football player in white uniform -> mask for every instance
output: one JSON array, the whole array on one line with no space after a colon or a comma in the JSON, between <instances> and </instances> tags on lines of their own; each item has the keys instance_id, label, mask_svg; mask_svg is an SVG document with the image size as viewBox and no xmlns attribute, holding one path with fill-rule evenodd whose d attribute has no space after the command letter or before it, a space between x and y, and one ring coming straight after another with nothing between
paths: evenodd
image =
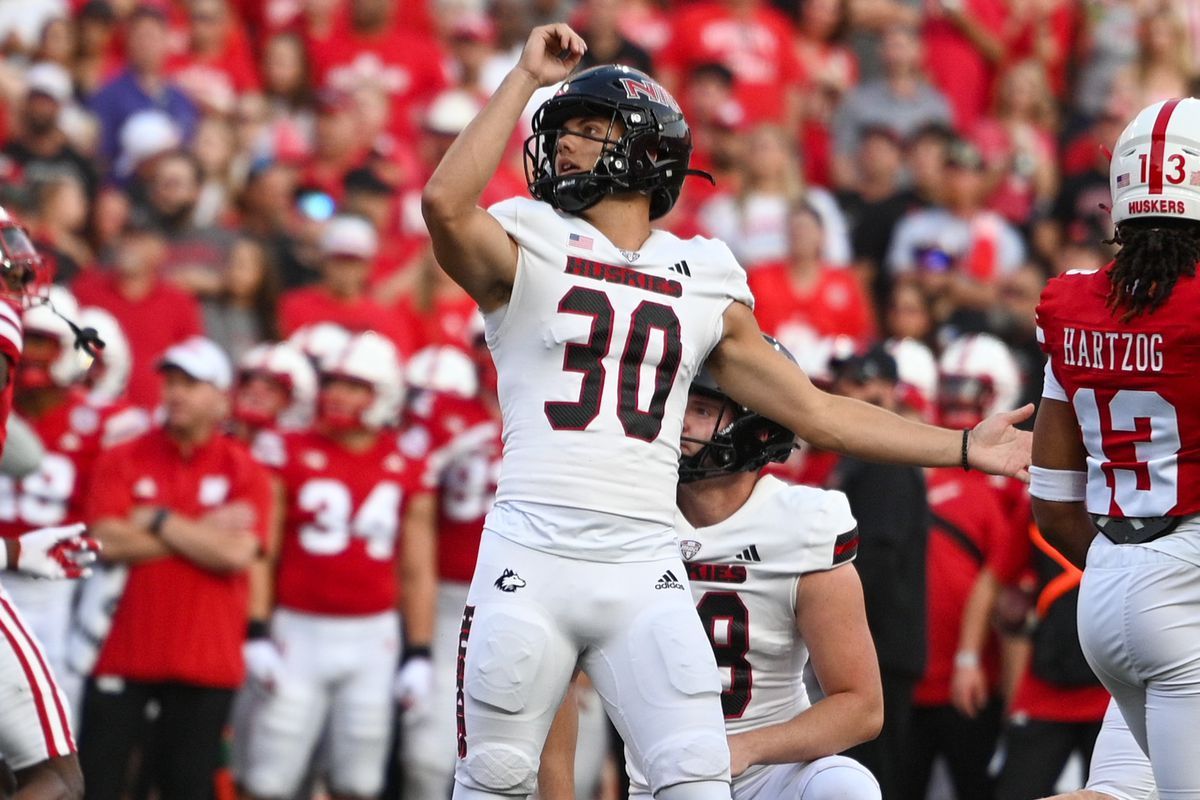
<instances>
[{"instance_id":1,"label":"football player in white uniform","mask_svg":"<svg viewBox=\"0 0 1200 800\"><path fill-rule=\"evenodd\" d=\"M880 800L879 784L863 765L835 753L875 737L882 723L882 689L857 571L848 566L857 552L858 528L843 493L787 484L758 472L769 462L786 460L795 442L791 431L730 401L704 371L692 386L684 422L677 528L692 595L722 673L722 702L730 744L734 800L806 800L835 797L845 800ZM802 674L810 659L825 696L814 704L808 698ZM635 775L630 800L650 800L644 780Z\"/></svg>"},{"instance_id":2,"label":"football player in white uniform","mask_svg":"<svg viewBox=\"0 0 1200 800\"><path fill-rule=\"evenodd\" d=\"M725 244L699 238L685 241L650 225L671 209L689 172L691 134L675 100L653 79L627 67L599 66L573 77L537 111L525 150L532 199L514 198L483 211L477 204L533 91L567 79L587 47L566 24L535 28L515 66L478 116L456 140L423 190L422 207L439 263L480 305L498 374L504 441L503 467L464 614L457 667L458 747L455 799L528 796L534 786L542 743L577 666L586 671L659 800L729 800L729 754L719 700L721 683L711 649L687 592L659 590L668 572L687 585L673 536L674 512L665 500L675 492L685 392L704 362L731 397L798 432L815 445L871 458L934 465L962 464L1016 475L1028 464L1029 437L1010 427L1031 409L991 419L969 433L932 428L816 389L799 369L761 340L745 275Z\"/></svg>"},{"instance_id":3,"label":"football player in white uniform","mask_svg":"<svg viewBox=\"0 0 1200 800\"><path fill-rule=\"evenodd\" d=\"M1046 800L1159 800L1151 763L1138 744L1115 701L1111 700L1091 757L1086 788L1073 792L1055 796Z\"/></svg>"}]
</instances>

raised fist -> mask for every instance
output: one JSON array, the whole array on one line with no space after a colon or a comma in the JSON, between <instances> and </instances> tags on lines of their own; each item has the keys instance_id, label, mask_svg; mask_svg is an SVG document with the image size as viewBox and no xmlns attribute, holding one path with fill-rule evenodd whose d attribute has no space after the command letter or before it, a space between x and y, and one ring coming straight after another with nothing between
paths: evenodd
<instances>
[{"instance_id":1,"label":"raised fist","mask_svg":"<svg viewBox=\"0 0 1200 800\"><path fill-rule=\"evenodd\" d=\"M530 34L516 68L522 70L535 79L540 87L550 86L565 80L579 63L587 48L582 38L564 23L535 27Z\"/></svg>"}]
</instances>

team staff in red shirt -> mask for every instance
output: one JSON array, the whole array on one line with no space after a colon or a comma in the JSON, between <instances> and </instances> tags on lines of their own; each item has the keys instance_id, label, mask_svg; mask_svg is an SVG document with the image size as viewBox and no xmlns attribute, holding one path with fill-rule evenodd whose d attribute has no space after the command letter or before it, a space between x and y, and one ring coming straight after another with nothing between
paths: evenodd
<instances>
[{"instance_id":1,"label":"team staff in red shirt","mask_svg":"<svg viewBox=\"0 0 1200 800\"><path fill-rule=\"evenodd\" d=\"M242 647L247 627L250 567L264 551L272 510L270 477L241 443L219 432L227 411L233 372L224 353L211 340L195 337L168 349L162 360L164 425L99 457L86 514L110 562L128 565L128 579L84 695L80 756L90 799L115 800L124 796L130 756L136 744L150 741L143 767L163 800L209 800L213 773L220 761L220 742L233 694L244 678ZM150 738L144 738L146 707L153 701L160 709Z\"/></svg>"}]
</instances>

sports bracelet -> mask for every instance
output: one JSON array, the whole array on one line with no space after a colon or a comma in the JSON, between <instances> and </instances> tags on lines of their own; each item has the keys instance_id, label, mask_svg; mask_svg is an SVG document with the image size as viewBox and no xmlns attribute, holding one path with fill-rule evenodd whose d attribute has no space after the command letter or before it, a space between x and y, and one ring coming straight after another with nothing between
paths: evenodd
<instances>
[{"instance_id":1,"label":"sports bracelet","mask_svg":"<svg viewBox=\"0 0 1200 800\"><path fill-rule=\"evenodd\" d=\"M968 448L970 429L963 429L962 433L961 454L961 466L964 471L970 471L971 469L968 459Z\"/></svg>"},{"instance_id":2,"label":"sports bracelet","mask_svg":"<svg viewBox=\"0 0 1200 800\"><path fill-rule=\"evenodd\" d=\"M405 645L402 653L401 664L402 665L413 659L422 658L430 660L432 655L430 646L426 645Z\"/></svg>"}]
</instances>

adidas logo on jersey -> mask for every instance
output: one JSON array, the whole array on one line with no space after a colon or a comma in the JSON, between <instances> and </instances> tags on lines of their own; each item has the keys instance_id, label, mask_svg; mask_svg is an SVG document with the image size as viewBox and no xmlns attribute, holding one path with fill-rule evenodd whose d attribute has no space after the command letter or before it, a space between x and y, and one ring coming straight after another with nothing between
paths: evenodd
<instances>
[{"instance_id":1,"label":"adidas logo on jersey","mask_svg":"<svg viewBox=\"0 0 1200 800\"><path fill-rule=\"evenodd\" d=\"M691 273L686 261L677 262L670 267L669 270L689 277L691 277Z\"/></svg>"},{"instance_id":2,"label":"adidas logo on jersey","mask_svg":"<svg viewBox=\"0 0 1200 800\"><path fill-rule=\"evenodd\" d=\"M683 584L679 582L677 577L672 571L668 570L661 577L654 587L658 590L667 589L675 589L684 590L685 588Z\"/></svg>"},{"instance_id":3,"label":"adidas logo on jersey","mask_svg":"<svg viewBox=\"0 0 1200 800\"><path fill-rule=\"evenodd\" d=\"M518 589L526 586L527 582L510 569L505 569L499 578L495 581L494 586L499 590L510 593L517 591Z\"/></svg>"},{"instance_id":4,"label":"adidas logo on jersey","mask_svg":"<svg viewBox=\"0 0 1200 800\"><path fill-rule=\"evenodd\" d=\"M757 550L756 545L751 545L735 556L735 560L746 562L761 562L762 560Z\"/></svg>"}]
</instances>

